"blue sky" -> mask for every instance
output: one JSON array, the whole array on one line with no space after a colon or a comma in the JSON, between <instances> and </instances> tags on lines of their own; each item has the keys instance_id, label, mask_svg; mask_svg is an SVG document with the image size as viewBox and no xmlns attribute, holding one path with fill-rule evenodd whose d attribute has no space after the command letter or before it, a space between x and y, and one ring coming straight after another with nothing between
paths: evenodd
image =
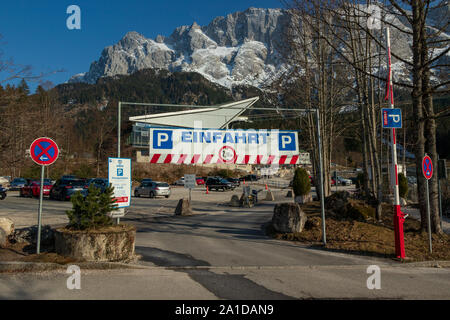
<instances>
[{"instance_id":1,"label":"blue sky","mask_svg":"<svg viewBox=\"0 0 450 320\"><path fill-rule=\"evenodd\" d=\"M159 34L169 36L176 27L183 25L190 25L195 21L202 26L208 24L215 16L223 16L236 11L243 11L249 7L278 8L282 7L280 0L230 0L222 1L210 0L184 1L180 0L164 1L159 0L155 1L131 0L122 1L78 0L69 1L53 0L28 1L16 0L3 3L0 9L0 33L2 37L0 44L2 55L0 59L12 58L16 64L31 65L35 74L42 72L50 73L56 70L65 69L61 72L47 76L44 80L51 81L56 85L67 81L72 75L88 71L91 62L98 59L103 48L116 43L129 31L136 31L149 38L154 38ZM69 30L66 26L66 21L69 16L66 12L69 5L78 5L81 10L81 30ZM30 88L33 92L38 83L29 83ZM0 79L4 79L6 74L0 74Z\"/></svg>"}]
</instances>

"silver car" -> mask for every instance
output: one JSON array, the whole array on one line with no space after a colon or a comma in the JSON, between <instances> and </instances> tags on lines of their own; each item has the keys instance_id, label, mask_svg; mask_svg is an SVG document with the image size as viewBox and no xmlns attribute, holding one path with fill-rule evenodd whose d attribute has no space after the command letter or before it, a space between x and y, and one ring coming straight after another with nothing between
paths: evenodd
<instances>
[{"instance_id":1,"label":"silver car","mask_svg":"<svg viewBox=\"0 0 450 320\"><path fill-rule=\"evenodd\" d=\"M143 182L140 186L135 188L134 195L135 197L146 196L153 198L157 196L164 196L165 198L169 198L171 191L169 184L165 182L152 181L150 182Z\"/></svg>"}]
</instances>

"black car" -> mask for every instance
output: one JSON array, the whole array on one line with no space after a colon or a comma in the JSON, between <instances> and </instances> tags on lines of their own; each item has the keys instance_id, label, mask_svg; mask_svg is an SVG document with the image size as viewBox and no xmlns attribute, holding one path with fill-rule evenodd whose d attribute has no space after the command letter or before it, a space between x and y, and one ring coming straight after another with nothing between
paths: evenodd
<instances>
[{"instance_id":1,"label":"black car","mask_svg":"<svg viewBox=\"0 0 450 320\"><path fill-rule=\"evenodd\" d=\"M247 175L238 179L241 181L257 181L261 178L256 175L252 174L248 175Z\"/></svg>"},{"instance_id":2,"label":"black car","mask_svg":"<svg viewBox=\"0 0 450 320\"><path fill-rule=\"evenodd\" d=\"M234 189L234 187L232 183L222 178L218 177L211 177L207 179L206 184L206 188L207 186L209 190L213 190L213 189L225 191L226 190L230 190Z\"/></svg>"},{"instance_id":3,"label":"black car","mask_svg":"<svg viewBox=\"0 0 450 320\"><path fill-rule=\"evenodd\" d=\"M226 178L226 180L232 183L234 187L239 187L240 185L240 180L237 178Z\"/></svg>"},{"instance_id":4,"label":"black car","mask_svg":"<svg viewBox=\"0 0 450 320\"><path fill-rule=\"evenodd\" d=\"M85 187L85 179L59 179L54 185L51 190L49 195L50 199L66 200L70 199L72 195L79 191L83 196L87 196L87 190Z\"/></svg>"},{"instance_id":5,"label":"black car","mask_svg":"<svg viewBox=\"0 0 450 320\"><path fill-rule=\"evenodd\" d=\"M7 194L7 190L0 185L0 200L2 200L6 198Z\"/></svg>"},{"instance_id":6,"label":"black car","mask_svg":"<svg viewBox=\"0 0 450 320\"><path fill-rule=\"evenodd\" d=\"M27 179L23 178L16 178L10 183L10 187L9 190L12 191L18 191L27 184Z\"/></svg>"}]
</instances>

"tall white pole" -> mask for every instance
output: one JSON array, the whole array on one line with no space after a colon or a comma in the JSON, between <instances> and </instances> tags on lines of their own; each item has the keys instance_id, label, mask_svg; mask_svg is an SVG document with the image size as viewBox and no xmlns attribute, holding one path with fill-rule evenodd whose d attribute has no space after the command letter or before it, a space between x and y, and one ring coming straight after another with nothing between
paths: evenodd
<instances>
[{"instance_id":1,"label":"tall white pole","mask_svg":"<svg viewBox=\"0 0 450 320\"><path fill-rule=\"evenodd\" d=\"M391 181L394 193L394 205L399 206L400 202L398 182L398 169L397 158L396 139L396 135L395 128L391 128L391 146L392 144L391 153L392 164L391 175ZM389 27L387 30L387 42L388 52L389 74L389 89L386 94L389 95L390 107L392 109L394 108L393 85L393 79L391 65L390 37Z\"/></svg>"},{"instance_id":2,"label":"tall white pole","mask_svg":"<svg viewBox=\"0 0 450 320\"><path fill-rule=\"evenodd\" d=\"M399 192L398 177L397 151L396 146L396 135L395 128L391 128L391 152L392 158L391 179L394 195L394 223L395 245L395 249L397 258L405 259L405 256L403 225L406 216L401 212ZM390 35L389 28L386 29L388 65L389 79L385 99L388 99L390 103L390 108L393 109L394 107L393 82L393 78L391 64L391 58Z\"/></svg>"}]
</instances>

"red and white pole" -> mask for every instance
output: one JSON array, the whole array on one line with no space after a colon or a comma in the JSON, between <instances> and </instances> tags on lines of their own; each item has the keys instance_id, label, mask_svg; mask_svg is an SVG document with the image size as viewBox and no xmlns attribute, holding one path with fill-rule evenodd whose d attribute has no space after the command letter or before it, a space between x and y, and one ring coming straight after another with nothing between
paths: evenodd
<instances>
[{"instance_id":1,"label":"red and white pole","mask_svg":"<svg viewBox=\"0 0 450 320\"><path fill-rule=\"evenodd\" d=\"M394 220L395 242L395 249L397 258L405 258L404 238L403 225L406 216L401 212L399 191L398 178L397 152L396 145L396 137L395 128L391 128L391 142L392 146L391 151L392 159L391 180L394 193ZM391 64L390 34L388 27L386 30L388 62L388 80L385 100L390 100L390 108L394 108L393 84L393 80Z\"/></svg>"}]
</instances>

